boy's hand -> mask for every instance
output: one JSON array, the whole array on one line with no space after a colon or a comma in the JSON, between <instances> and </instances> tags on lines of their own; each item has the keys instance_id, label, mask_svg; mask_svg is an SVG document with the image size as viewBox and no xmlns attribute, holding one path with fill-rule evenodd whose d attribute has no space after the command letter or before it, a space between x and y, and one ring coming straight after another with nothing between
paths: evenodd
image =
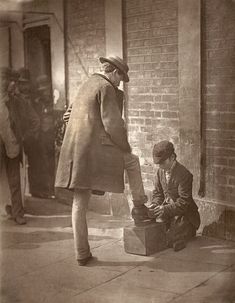
<instances>
[{"instance_id":1,"label":"boy's hand","mask_svg":"<svg viewBox=\"0 0 235 303\"><path fill-rule=\"evenodd\" d=\"M164 206L155 204L151 204L149 207L149 212L148 210L149 216L149 217L153 218L157 218L162 216L164 213Z\"/></svg>"},{"instance_id":2,"label":"boy's hand","mask_svg":"<svg viewBox=\"0 0 235 303\"><path fill-rule=\"evenodd\" d=\"M154 210L154 215L157 217L155 218L162 217L164 214L164 206L157 206Z\"/></svg>"}]
</instances>

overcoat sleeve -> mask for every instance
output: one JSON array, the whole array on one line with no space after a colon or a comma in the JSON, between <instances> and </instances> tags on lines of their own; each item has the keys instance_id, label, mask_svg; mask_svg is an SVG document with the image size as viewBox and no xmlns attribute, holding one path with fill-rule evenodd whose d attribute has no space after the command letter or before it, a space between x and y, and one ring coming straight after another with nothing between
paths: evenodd
<instances>
[{"instance_id":1,"label":"overcoat sleeve","mask_svg":"<svg viewBox=\"0 0 235 303\"><path fill-rule=\"evenodd\" d=\"M160 180L159 170L158 169L156 176L155 174L154 184L154 188L152 198L152 203L154 204L161 205L163 203L164 199L164 194L162 186Z\"/></svg>"},{"instance_id":2,"label":"overcoat sleeve","mask_svg":"<svg viewBox=\"0 0 235 303\"><path fill-rule=\"evenodd\" d=\"M164 208L164 213L168 216L172 217L173 216L177 216L185 214L191 202L192 198L192 184L193 178L192 174L184 174L181 179L178 186L178 195L179 195L175 202L176 203L170 203L169 205L165 205Z\"/></svg>"},{"instance_id":3,"label":"overcoat sleeve","mask_svg":"<svg viewBox=\"0 0 235 303\"><path fill-rule=\"evenodd\" d=\"M117 96L114 88L110 85L106 85L100 89L98 98L100 105L100 109L101 119L105 130L110 137L113 142L124 152L130 152L131 150L130 146L127 139L127 133L124 121L121 116L117 101Z\"/></svg>"},{"instance_id":4,"label":"overcoat sleeve","mask_svg":"<svg viewBox=\"0 0 235 303\"><path fill-rule=\"evenodd\" d=\"M0 136L3 143L5 147L6 153L9 158L14 158L18 156L20 152L20 146L14 133L11 127L10 119L8 109L3 100L1 100L0 105Z\"/></svg>"},{"instance_id":5,"label":"overcoat sleeve","mask_svg":"<svg viewBox=\"0 0 235 303\"><path fill-rule=\"evenodd\" d=\"M119 110L121 114L121 117L123 113L124 99L124 92L122 90L118 89L117 90L116 92L117 96L117 101Z\"/></svg>"}]
</instances>

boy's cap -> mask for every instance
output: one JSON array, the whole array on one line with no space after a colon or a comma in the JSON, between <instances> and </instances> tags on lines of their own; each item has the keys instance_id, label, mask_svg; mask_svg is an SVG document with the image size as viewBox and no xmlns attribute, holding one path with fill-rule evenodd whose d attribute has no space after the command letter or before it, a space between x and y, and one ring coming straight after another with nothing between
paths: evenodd
<instances>
[{"instance_id":1,"label":"boy's cap","mask_svg":"<svg viewBox=\"0 0 235 303\"><path fill-rule=\"evenodd\" d=\"M153 150L154 162L157 164L159 164L167 159L173 154L175 150L174 149L174 145L170 142L166 140L162 141L158 142L160 143L155 144Z\"/></svg>"},{"instance_id":2,"label":"boy's cap","mask_svg":"<svg viewBox=\"0 0 235 303\"><path fill-rule=\"evenodd\" d=\"M108 62L113 65L120 70L123 74L124 78L123 77L124 82L129 82L129 78L128 74L129 68L127 64L121 58L117 56L111 56L107 57L100 57L99 60L101 63L102 65L104 62Z\"/></svg>"}]
</instances>

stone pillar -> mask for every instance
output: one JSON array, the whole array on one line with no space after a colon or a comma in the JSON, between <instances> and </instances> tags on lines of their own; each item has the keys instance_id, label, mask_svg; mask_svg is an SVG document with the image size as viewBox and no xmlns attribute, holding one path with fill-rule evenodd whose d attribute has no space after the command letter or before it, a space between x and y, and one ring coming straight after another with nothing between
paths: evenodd
<instances>
[{"instance_id":1,"label":"stone pillar","mask_svg":"<svg viewBox=\"0 0 235 303\"><path fill-rule=\"evenodd\" d=\"M52 80L52 84L54 96L54 110L63 110L66 104L65 95L65 68L64 45L64 19L63 0L50 0L48 2L49 8L49 12L53 13L53 16L50 21L51 37L51 58Z\"/></svg>"},{"instance_id":2,"label":"stone pillar","mask_svg":"<svg viewBox=\"0 0 235 303\"><path fill-rule=\"evenodd\" d=\"M200 175L201 134L201 30L200 26L201 20L201 1L189 0L178 0L178 48L179 70L179 113L180 127L179 131L180 135L180 161L194 174L194 193L197 193L199 189Z\"/></svg>"},{"instance_id":3,"label":"stone pillar","mask_svg":"<svg viewBox=\"0 0 235 303\"><path fill-rule=\"evenodd\" d=\"M122 16L122 0L105 0L105 32L106 52L106 56L112 55L116 55L123 58L123 34L122 23L123 25ZM123 215L129 216L130 211L126 197L124 194L114 194L110 193L105 195L106 199L108 199L110 207L110 214L115 215ZM120 89L123 89L123 83L120 84Z\"/></svg>"},{"instance_id":4,"label":"stone pillar","mask_svg":"<svg viewBox=\"0 0 235 303\"><path fill-rule=\"evenodd\" d=\"M11 61L12 68L16 70L24 66L24 41L22 25L22 14L17 14L19 15L14 15L14 20L11 24L11 57L12 63Z\"/></svg>"},{"instance_id":5,"label":"stone pillar","mask_svg":"<svg viewBox=\"0 0 235 303\"><path fill-rule=\"evenodd\" d=\"M105 3L105 27L106 49L106 56L114 54L117 55L122 58L123 56L123 46L122 25L122 0L106 0Z\"/></svg>"}]
</instances>

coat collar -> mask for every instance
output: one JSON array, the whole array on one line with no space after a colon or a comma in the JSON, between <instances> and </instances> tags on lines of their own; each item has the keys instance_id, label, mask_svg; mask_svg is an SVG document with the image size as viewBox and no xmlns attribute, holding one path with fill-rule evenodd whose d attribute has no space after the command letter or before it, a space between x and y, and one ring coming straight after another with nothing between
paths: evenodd
<instances>
[{"instance_id":1,"label":"coat collar","mask_svg":"<svg viewBox=\"0 0 235 303\"><path fill-rule=\"evenodd\" d=\"M113 85L113 84L107 77L102 74L98 73L94 73L93 75L102 77L103 78L109 82L114 88L116 91L117 89L117 87Z\"/></svg>"},{"instance_id":2,"label":"coat collar","mask_svg":"<svg viewBox=\"0 0 235 303\"><path fill-rule=\"evenodd\" d=\"M164 186L166 186L167 187L170 183L171 179L172 181L172 176L173 176L175 172L177 167L179 164L177 160L176 159L172 166L170 170L170 178L168 182L167 184L167 182L165 172L162 168L161 170L162 178L162 182L164 182Z\"/></svg>"}]
</instances>

